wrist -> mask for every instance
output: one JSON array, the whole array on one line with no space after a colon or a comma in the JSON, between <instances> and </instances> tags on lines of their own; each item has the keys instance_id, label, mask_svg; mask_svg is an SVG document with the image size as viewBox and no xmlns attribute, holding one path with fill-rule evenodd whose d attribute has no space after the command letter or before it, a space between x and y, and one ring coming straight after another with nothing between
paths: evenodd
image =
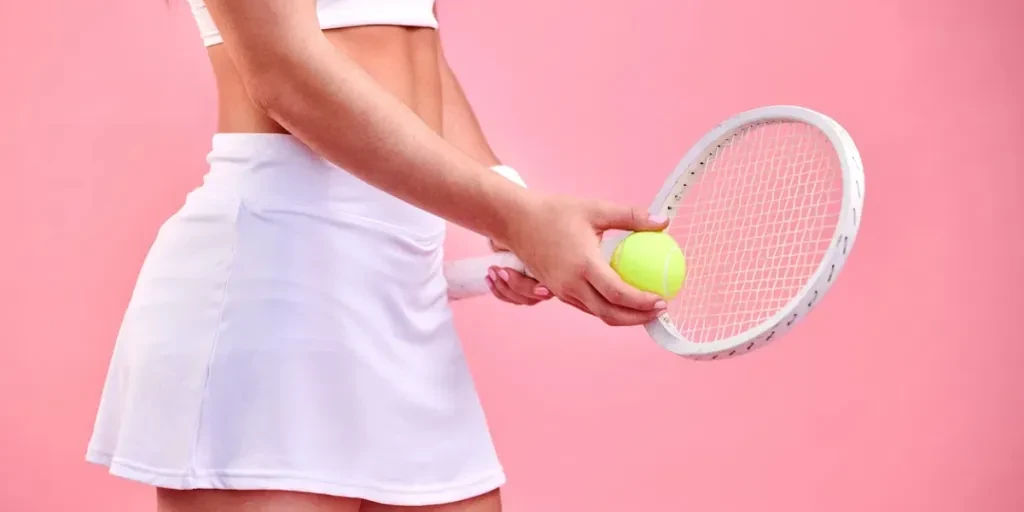
<instances>
[{"instance_id":1,"label":"wrist","mask_svg":"<svg viewBox=\"0 0 1024 512\"><path fill-rule=\"evenodd\" d=\"M538 200L538 194L528 190L525 182L513 167L506 165L495 165L490 167L491 171L517 186L508 193L503 195L497 210L496 227L489 236L491 242L507 248L510 244L510 238L515 237L514 232L530 211L537 209L535 204Z\"/></svg>"}]
</instances>

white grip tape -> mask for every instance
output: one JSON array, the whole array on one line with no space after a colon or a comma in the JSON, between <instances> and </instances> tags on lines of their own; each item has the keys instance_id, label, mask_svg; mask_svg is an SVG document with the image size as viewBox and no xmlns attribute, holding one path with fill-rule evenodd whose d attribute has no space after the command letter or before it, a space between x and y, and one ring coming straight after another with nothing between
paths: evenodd
<instances>
[{"instance_id":1,"label":"white grip tape","mask_svg":"<svg viewBox=\"0 0 1024 512\"><path fill-rule=\"evenodd\" d=\"M448 297L452 300L458 300L474 297L490 293L486 280L489 268L495 266L513 269L520 272L525 272L525 266L514 254L507 252L502 252L486 256L455 261L445 263L443 272L448 284Z\"/></svg>"},{"instance_id":2,"label":"white grip tape","mask_svg":"<svg viewBox=\"0 0 1024 512\"><path fill-rule=\"evenodd\" d=\"M445 263L443 272L448 283L448 295L450 300L457 300L479 296L489 293L489 288L486 282L486 278L489 268L494 266L511 268L520 272L525 272L524 264L512 254L507 252L499 252L491 255ZM525 188L526 184L517 171L512 167L505 165L496 165L491 167L492 171Z\"/></svg>"},{"instance_id":3,"label":"white grip tape","mask_svg":"<svg viewBox=\"0 0 1024 512\"><path fill-rule=\"evenodd\" d=\"M510 268L526 275L532 277L529 271L521 260L510 252L500 252L486 256L446 262L443 267L443 273L448 284L448 296L450 300L458 300L476 297L490 293L486 280L489 268L496 267ZM601 243L601 252L606 260L610 261L614 250L629 232L616 231L607 233Z\"/></svg>"}]
</instances>

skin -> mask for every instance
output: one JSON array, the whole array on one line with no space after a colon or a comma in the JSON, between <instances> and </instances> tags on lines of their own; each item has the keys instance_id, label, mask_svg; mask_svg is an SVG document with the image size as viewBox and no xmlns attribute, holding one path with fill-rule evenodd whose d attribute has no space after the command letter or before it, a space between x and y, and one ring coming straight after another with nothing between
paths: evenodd
<instances>
[{"instance_id":1,"label":"skin","mask_svg":"<svg viewBox=\"0 0 1024 512\"><path fill-rule=\"evenodd\" d=\"M437 32L433 29L390 26L370 26L321 31L318 25L314 0L207 0L206 5L225 41L208 49L219 95L219 132L291 133L326 158L366 182L420 208L490 238L495 250L513 250L540 281L506 268L492 268L487 280L495 296L511 304L530 305L555 297L612 325L636 325L652 320L665 306L659 297L627 286L609 267L597 247L604 230L660 230L668 221L648 218L643 210L605 202L571 197L545 195L516 186L487 168L499 162L488 144L457 79L445 59ZM457 503L423 507L400 507L346 498L276 491L157 490L159 512L307 512L320 511L343 512L500 512L499 490Z\"/></svg>"},{"instance_id":2,"label":"skin","mask_svg":"<svg viewBox=\"0 0 1024 512\"><path fill-rule=\"evenodd\" d=\"M183 491L159 489L157 493L158 512L502 512L500 491L496 490L479 496L458 502L434 506L406 507L388 505L340 497L294 492L270 491L245 491L199 490Z\"/></svg>"}]
</instances>

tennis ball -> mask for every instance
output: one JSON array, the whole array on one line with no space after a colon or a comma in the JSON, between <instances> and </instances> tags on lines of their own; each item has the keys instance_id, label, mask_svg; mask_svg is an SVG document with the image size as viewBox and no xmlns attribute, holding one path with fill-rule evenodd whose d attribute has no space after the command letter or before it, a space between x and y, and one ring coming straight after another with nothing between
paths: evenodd
<instances>
[{"instance_id":1,"label":"tennis ball","mask_svg":"<svg viewBox=\"0 0 1024 512\"><path fill-rule=\"evenodd\" d=\"M686 265L684 255L675 240L665 232L635 232L624 238L615 249L611 258L611 266L625 282L639 289L654 293L666 299L672 299L682 287L686 277Z\"/></svg>"}]
</instances>

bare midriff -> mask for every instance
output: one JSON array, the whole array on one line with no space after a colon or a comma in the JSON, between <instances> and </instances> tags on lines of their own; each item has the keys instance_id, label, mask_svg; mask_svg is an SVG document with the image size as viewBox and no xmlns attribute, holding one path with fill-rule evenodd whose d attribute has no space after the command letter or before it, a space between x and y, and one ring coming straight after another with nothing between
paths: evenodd
<instances>
[{"instance_id":1,"label":"bare midriff","mask_svg":"<svg viewBox=\"0 0 1024 512\"><path fill-rule=\"evenodd\" d=\"M365 26L329 30L324 32L328 40L365 69L383 88L412 109L430 126L440 133L442 122L441 80L439 68L440 46L436 31L430 28L417 28L394 26ZM225 133L289 133L282 126L269 117L251 101L242 80L223 45L215 45L208 49L217 85L219 102L218 131Z\"/></svg>"}]
</instances>

